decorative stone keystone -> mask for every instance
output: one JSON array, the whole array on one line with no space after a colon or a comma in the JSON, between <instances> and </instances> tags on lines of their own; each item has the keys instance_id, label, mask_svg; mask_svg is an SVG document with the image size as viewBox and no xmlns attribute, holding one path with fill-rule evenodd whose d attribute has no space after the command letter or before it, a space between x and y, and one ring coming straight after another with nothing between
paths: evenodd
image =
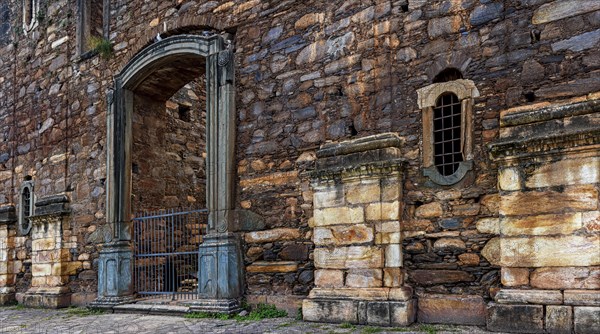
<instances>
[{"instance_id":1,"label":"decorative stone keystone","mask_svg":"<svg viewBox=\"0 0 600 334\"><path fill-rule=\"evenodd\" d=\"M11 271L13 259L13 252L9 251L14 243L13 238L9 232L9 226L14 224L17 219L15 213L15 207L11 205L0 206L0 305L5 305L14 302L15 298L15 290L14 286L15 282L15 274L12 269Z\"/></svg>"},{"instance_id":2,"label":"decorative stone keystone","mask_svg":"<svg viewBox=\"0 0 600 334\"><path fill-rule=\"evenodd\" d=\"M32 224L31 236L32 242L32 285L23 297L23 304L33 307L41 307L58 308L70 306L70 290L66 285L69 279L69 275L73 274L69 265L72 256L69 248L68 241L64 239L63 230L68 228L70 215L69 200L66 195L55 195L40 199L36 202L34 215L29 218Z\"/></svg>"},{"instance_id":3,"label":"decorative stone keystone","mask_svg":"<svg viewBox=\"0 0 600 334\"><path fill-rule=\"evenodd\" d=\"M306 176L310 178L315 202L313 241L317 247L314 252L315 272L315 287L303 302L303 317L309 321L344 322L389 326L401 326L413 323L415 316L415 302L412 298L412 290L403 288L403 269L400 224L401 200L404 162L400 150L403 140L395 134L387 133L344 142L323 145L317 153L316 169Z\"/></svg>"}]
</instances>

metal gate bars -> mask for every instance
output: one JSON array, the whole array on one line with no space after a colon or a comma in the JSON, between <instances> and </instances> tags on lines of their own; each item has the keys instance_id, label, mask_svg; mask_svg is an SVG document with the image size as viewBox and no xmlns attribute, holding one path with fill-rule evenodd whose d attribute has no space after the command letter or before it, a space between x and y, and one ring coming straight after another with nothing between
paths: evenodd
<instances>
[{"instance_id":1,"label":"metal gate bars","mask_svg":"<svg viewBox=\"0 0 600 334\"><path fill-rule=\"evenodd\" d=\"M199 245L202 241L202 236L207 227L208 211L205 209L188 211L168 210L141 213L133 219L134 235L134 287L139 298L155 298L166 301L197 298L198 292L198 253Z\"/></svg>"}]
</instances>

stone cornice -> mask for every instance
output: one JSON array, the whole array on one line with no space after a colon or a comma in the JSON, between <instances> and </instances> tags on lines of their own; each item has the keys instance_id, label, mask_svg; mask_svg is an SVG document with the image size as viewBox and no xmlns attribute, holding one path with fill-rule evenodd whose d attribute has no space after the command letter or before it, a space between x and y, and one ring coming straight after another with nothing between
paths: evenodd
<instances>
[{"instance_id":1,"label":"stone cornice","mask_svg":"<svg viewBox=\"0 0 600 334\"><path fill-rule=\"evenodd\" d=\"M14 205L2 205L4 206L0 206L0 224L11 224L17 221L16 211Z\"/></svg>"},{"instance_id":2,"label":"stone cornice","mask_svg":"<svg viewBox=\"0 0 600 334\"><path fill-rule=\"evenodd\" d=\"M357 153L373 150L393 147L398 148L402 147L404 143L404 139L394 133L383 133L352 140L335 143L329 143L322 145L320 149L316 153L318 158L324 158Z\"/></svg>"},{"instance_id":3,"label":"stone cornice","mask_svg":"<svg viewBox=\"0 0 600 334\"><path fill-rule=\"evenodd\" d=\"M405 159L393 159L395 160L382 161L367 163L363 163L350 166L340 166L316 170L306 173L313 183L335 182L343 180L377 178L388 177L403 173L405 163L406 163Z\"/></svg>"},{"instance_id":4,"label":"stone cornice","mask_svg":"<svg viewBox=\"0 0 600 334\"><path fill-rule=\"evenodd\" d=\"M558 153L562 151L577 149L578 150L584 150L587 146L600 145L600 129L593 130L567 133L563 134L556 134L527 138L501 140L488 145L490 152L492 158L498 160L512 158L522 158L535 155L552 154Z\"/></svg>"},{"instance_id":5,"label":"stone cornice","mask_svg":"<svg viewBox=\"0 0 600 334\"><path fill-rule=\"evenodd\" d=\"M571 103L545 106L535 109L525 109L507 113L501 117L500 123L501 127L507 127L541 122L573 116L583 115L598 112L600 112L600 100L586 100L584 101Z\"/></svg>"}]
</instances>

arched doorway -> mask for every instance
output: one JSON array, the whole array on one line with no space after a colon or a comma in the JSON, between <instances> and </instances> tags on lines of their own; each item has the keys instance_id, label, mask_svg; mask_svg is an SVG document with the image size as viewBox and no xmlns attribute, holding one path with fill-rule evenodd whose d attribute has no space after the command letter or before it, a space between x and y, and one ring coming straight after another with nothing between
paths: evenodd
<instances>
[{"instance_id":1,"label":"arched doorway","mask_svg":"<svg viewBox=\"0 0 600 334\"><path fill-rule=\"evenodd\" d=\"M135 291L132 282L133 271L132 174L135 168L133 147L136 104L151 107L156 104L148 101L166 101L188 84L199 78L205 78L206 106L206 153L205 166L206 182L205 199L208 215L208 229L198 255L199 267L203 267L198 276L198 296L205 299L223 300L212 305L234 305L241 294L241 259L238 240L230 233L233 205L233 189L235 126L234 73L232 43L229 35L177 35L157 41L134 56L115 79L114 90L109 97L109 110L107 118L107 221L113 228L113 233L100 252L98 297L97 304L116 304L132 299Z\"/></svg>"}]
</instances>

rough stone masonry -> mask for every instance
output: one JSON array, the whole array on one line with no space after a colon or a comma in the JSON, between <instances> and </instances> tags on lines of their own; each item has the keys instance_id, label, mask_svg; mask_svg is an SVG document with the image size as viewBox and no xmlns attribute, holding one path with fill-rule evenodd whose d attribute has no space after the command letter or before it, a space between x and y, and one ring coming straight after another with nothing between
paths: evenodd
<instances>
[{"instance_id":1,"label":"rough stone masonry","mask_svg":"<svg viewBox=\"0 0 600 334\"><path fill-rule=\"evenodd\" d=\"M133 217L146 210L208 209L207 237L195 239L199 254L199 301L194 307L233 312L243 298L251 304L268 303L296 312L301 305L305 319L394 326L411 322L482 325L499 332L600 333L600 3L595 0L460 0L232 1L0 0L0 302L50 307L99 303L106 307L136 300Z\"/></svg>"}]
</instances>

